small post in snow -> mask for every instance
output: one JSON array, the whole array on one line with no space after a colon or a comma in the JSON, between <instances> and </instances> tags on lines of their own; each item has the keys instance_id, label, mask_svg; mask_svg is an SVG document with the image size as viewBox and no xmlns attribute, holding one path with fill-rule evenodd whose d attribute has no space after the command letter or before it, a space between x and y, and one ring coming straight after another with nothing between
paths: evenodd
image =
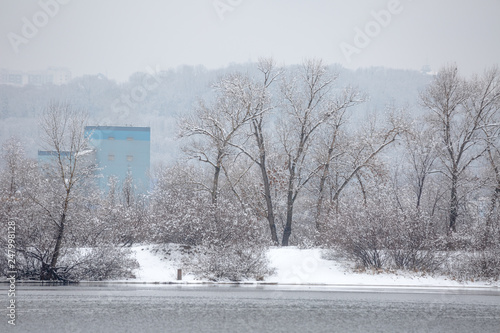
<instances>
[{"instance_id":1,"label":"small post in snow","mask_svg":"<svg viewBox=\"0 0 500 333\"><path fill-rule=\"evenodd\" d=\"M177 280L182 280L182 269L178 269L177 272Z\"/></svg>"}]
</instances>

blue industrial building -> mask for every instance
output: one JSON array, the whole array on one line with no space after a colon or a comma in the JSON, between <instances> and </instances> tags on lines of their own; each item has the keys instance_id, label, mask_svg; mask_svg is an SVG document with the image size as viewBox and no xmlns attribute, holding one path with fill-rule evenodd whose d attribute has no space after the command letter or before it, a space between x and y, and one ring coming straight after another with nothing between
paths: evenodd
<instances>
[{"instance_id":1,"label":"blue industrial building","mask_svg":"<svg viewBox=\"0 0 500 333\"><path fill-rule=\"evenodd\" d=\"M46 163L52 163L54 160L58 155L55 151L40 151L39 149L38 154L38 161L40 165L42 165ZM69 158L71 154L70 152L66 151L65 151L60 152L60 153L62 157Z\"/></svg>"},{"instance_id":2,"label":"blue industrial building","mask_svg":"<svg viewBox=\"0 0 500 333\"><path fill-rule=\"evenodd\" d=\"M137 193L145 193L149 188L150 182L149 178L150 160L150 127L94 126L85 126L85 133L94 149L94 156L100 177L98 177L98 181L99 187L103 190L107 189L111 177L115 177L121 185L129 175L130 176L136 189Z\"/></svg>"}]
</instances>

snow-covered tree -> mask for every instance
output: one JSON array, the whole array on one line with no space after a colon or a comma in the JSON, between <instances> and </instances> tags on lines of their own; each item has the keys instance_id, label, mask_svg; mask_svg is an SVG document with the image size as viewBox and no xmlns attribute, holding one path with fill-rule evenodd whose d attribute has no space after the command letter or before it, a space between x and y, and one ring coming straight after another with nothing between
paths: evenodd
<instances>
[{"instance_id":1,"label":"snow-covered tree","mask_svg":"<svg viewBox=\"0 0 500 333\"><path fill-rule=\"evenodd\" d=\"M329 136L330 146L335 145L336 141L336 130L342 125L345 111L362 101L356 90L348 88L338 93L333 92L333 84L337 76L330 73L328 67L320 60L306 60L300 69L291 73L284 78L281 89L283 102L281 106L284 115L280 120L280 142L284 151L283 161L287 171L287 191L286 222L282 239L282 245L287 247L292 231L294 205L303 187L322 170L328 169L334 153L334 148L327 150L327 154L320 163L315 162L310 160L310 148L316 140L316 135L321 128L329 125L331 130ZM324 189L320 189L320 193L318 201L320 207Z\"/></svg>"},{"instance_id":2,"label":"snow-covered tree","mask_svg":"<svg viewBox=\"0 0 500 333\"><path fill-rule=\"evenodd\" d=\"M195 137L184 149L187 154L201 162L208 163L213 169L213 177L211 185L207 187L211 195L212 201L215 205L220 191L219 187L220 179L224 166L224 161L235 154L233 146L238 140L242 127L246 125L253 119L259 115L254 113L255 101L248 98L254 89L252 81L246 76L237 73L227 75L219 80L214 86L216 97L213 103L201 101L194 116L182 120L180 124L181 136Z\"/></svg>"},{"instance_id":3,"label":"snow-covered tree","mask_svg":"<svg viewBox=\"0 0 500 333\"><path fill-rule=\"evenodd\" d=\"M441 172L449 180L449 195L448 228L450 232L455 232L457 228L457 223L460 213L460 196L459 192L465 178L473 163L483 156L486 148L482 136L482 130L485 126L489 126L493 114L497 112L498 106L498 76L497 71L487 72L483 78L477 78L467 81L460 76L456 66L443 67L433 81L421 95L421 101L423 106L430 111L428 122L439 138L437 150L441 164Z\"/></svg>"},{"instance_id":4,"label":"snow-covered tree","mask_svg":"<svg viewBox=\"0 0 500 333\"><path fill-rule=\"evenodd\" d=\"M81 111L73 109L70 105L56 102L52 102L44 109L40 123L42 138L43 148L50 153L50 160L41 167L45 170L46 183L50 185L46 188L52 197L50 202L44 202L33 196L34 201L46 212L46 216L54 226L54 233L51 238L55 240L53 248L47 258L42 259L42 265L41 280L51 280L60 278L57 272L67 226L72 221L68 217L72 205L75 199L76 187L85 181L93 172L93 166L90 162L85 165L85 156L90 150L88 139L84 134L84 129L87 119L87 115Z\"/></svg>"}]
</instances>

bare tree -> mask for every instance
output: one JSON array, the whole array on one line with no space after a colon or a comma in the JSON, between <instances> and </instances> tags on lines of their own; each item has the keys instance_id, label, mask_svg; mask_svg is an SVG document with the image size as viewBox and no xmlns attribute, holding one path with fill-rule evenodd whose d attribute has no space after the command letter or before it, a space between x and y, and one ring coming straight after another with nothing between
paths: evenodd
<instances>
[{"instance_id":1,"label":"bare tree","mask_svg":"<svg viewBox=\"0 0 500 333\"><path fill-rule=\"evenodd\" d=\"M406 173L413 188L415 193L416 201L415 205L417 209L420 209L421 204L428 179L429 176L435 172L436 161L438 157L436 146L435 132L428 128L427 129L423 123L414 123L413 128L406 132L403 138L407 157L410 167Z\"/></svg>"},{"instance_id":2,"label":"bare tree","mask_svg":"<svg viewBox=\"0 0 500 333\"><path fill-rule=\"evenodd\" d=\"M286 116L282 121L280 137L285 153L285 163L287 167L288 174L286 218L282 241L283 246L288 246L292 228L294 204L301 190L320 170L325 168L325 163L312 163L308 160L309 150L315 139L315 135L319 129L331 122L335 128L335 122L339 127L342 123L343 112L348 108L360 102L358 94L355 90L346 89L343 93L336 95L332 93L333 83L338 76L329 74L327 67L319 60L306 60L299 72L284 81L281 89L284 102L282 106ZM335 144L336 134L332 133L331 143ZM326 162L332 158L327 157Z\"/></svg>"},{"instance_id":3,"label":"bare tree","mask_svg":"<svg viewBox=\"0 0 500 333\"><path fill-rule=\"evenodd\" d=\"M450 192L448 222L448 232L455 232L459 210L459 188L461 184L461 179L474 161L478 159L483 155L485 148L480 138L481 129L484 125L483 120L489 118L493 110L491 106L491 87L487 79L483 80L476 79L468 83L459 75L458 70L454 65L442 69L433 81L421 95L421 100L424 107L431 111L429 122L440 138L439 147L439 157L443 167L441 171L448 179L450 183Z\"/></svg>"},{"instance_id":4,"label":"bare tree","mask_svg":"<svg viewBox=\"0 0 500 333\"><path fill-rule=\"evenodd\" d=\"M275 70L275 66L272 59L261 59L259 63L258 67L263 76L263 80L261 88L258 94L258 101L253 111L256 116L251 120L251 132L255 140L256 147L258 148L258 157L249 155L252 160L257 164L261 172L264 194L266 205L266 216L269 223L272 241L277 246L278 240L276 228L274 208L272 200L271 187L269 177L267 158L268 151L266 145L266 141L264 131L264 120L271 108L269 105L269 95L268 90L271 85L281 73L281 70Z\"/></svg>"},{"instance_id":5,"label":"bare tree","mask_svg":"<svg viewBox=\"0 0 500 333\"><path fill-rule=\"evenodd\" d=\"M52 102L44 109L40 123L42 134L41 139L45 149L49 152L50 162L45 165L47 174L62 191L57 195L59 208L55 211L45 205L37 198L33 198L44 210L56 230L54 235L55 243L48 261L42 263L41 280L61 279L57 272L62 247L64 242L68 213L73 202L75 187L93 172L92 166L84 166L85 155L89 150L88 139L84 134L84 129L87 119L87 114L73 108L68 104Z\"/></svg>"},{"instance_id":6,"label":"bare tree","mask_svg":"<svg viewBox=\"0 0 500 333\"><path fill-rule=\"evenodd\" d=\"M483 106L491 109L482 120L482 131L485 139L486 147L486 159L491 175L493 187L488 210L486 217L486 228L483 243L484 246L488 246L492 240L491 236L494 225L495 215L500 197L500 111L500 75L498 67L494 67L486 72L482 79L478 81L476 85L478 89L476 92L477 99L475 104L479 103L479 107Z\"/></svg>"},{"instance_id":7,"label":"bare tree","mask_svg":"<svg viewBox=\"0 0 500 333\"><path fill-rule=\"evenodd\" d=\"M367 126L364 126L358 131L345 138L343 146L344 151L335 162L336 164L329 174L321 176L328 178L328 186L322 189L324 192L329 194L329 200L325 203L328 208L325 213L317 210L316 221L316 227L321 236L324 231L323 220L328 220L327 216L331 214L330 212L334 207L338 215L339 211L339 201L341 196L351 183L360 189L365 204L371 194L376 195L376 193L370 193L369 187L377 187L377 181L384 179L386 171L386 166L378 158L383 152L397 140L401 133L406 132L406 123L401 115L395 113L390 113L384 125L379 125L374 118L367 122Z\"/></svg>"},{"instance_id":8,"label":"bare tree","mask_svg":"<svg viewBox=\"0 0 500 333\"><path fill-rule=\"evenodd\" d=\"M183 149L190 156L213 167L213 177L211 186L207 188L211 195L213 204L216 204L219 191L219 183L224 161L231 153L235 141L242 127L250 122L253 118L257 116L245 96L252 87L252 83L249 78L240 74L231 74L220 79L214 86L216 93L216 100L210 105L201 100L195 116L181 120L181 137L198 137Z\"/></svg>"},{"instance_id":9,"label":"bare tree","mask_svg":"<svg viewBox=\"0 0 500 333\"><path fill-rule=\"evenodd\" d=\"M320 144L320 151L317 156L320 178L319 176L318 195L316 205L315 224L318 231L322 230L321 218L323 205L326 195L326 184L331 175L331 170L334 160L338 159L347 153L345 137L342 139L344 128L347 123L349 117L347 111L352 107L364 101L364 99L354 88L346 88L336 102L337 106L333 110L332 116L328 119L320 137L325 137Z\"/></svg>"},{"instance_id":10,"label":"bare tree","mask_svg":"<svg viewBox=\"0 0 500 333\"><path fill-rule=\"evenodd\" d=\"M231 142L230 144L246 156L258 167L260 172L263 190L263 195L265 202L265 216L268 221L270 229L272 242L278 246L278 239L276 227L274 206L272 198L270 175L268 160L269 148L268 150L269 139L265 132L266 128L269 124L268 119L270 113L273 108L270 98L270 87L282 73L282 70L276 68L273 60L269 58L259 58L258 69L262 76L260 80L252 80L252 84L247 85L246 90L239 93L242 104L246 105L251 114L249 121L246 127L247 131L242 142ZM247 142L253 138L255 140L253 145Z\"/></svg>"}]
</instances>

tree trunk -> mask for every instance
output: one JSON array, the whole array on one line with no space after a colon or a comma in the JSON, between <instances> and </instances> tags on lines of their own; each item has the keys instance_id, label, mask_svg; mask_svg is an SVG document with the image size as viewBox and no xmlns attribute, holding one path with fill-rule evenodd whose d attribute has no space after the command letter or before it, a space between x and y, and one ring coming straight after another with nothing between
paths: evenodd
<instances>
[{"instance_id":1,"label":"tree trunk","mask_svg":"<svg viewBox=\"0 0 500 333\"><path fill-rule=\"evenodd\" d=\"M418 212L420 209L424 187L427 176L426 171L423 171L422 174L417 174L418 177L417 182L417 197L416 208Z\"/></svg>"},{"instance_id":2,"label":"tree trunk","mask_svg":"<svg viewBox=\"0 0 500 333\"><path fill-rule=\"evenodd\" d=\"M294 172L292 172L292 174L290 178L287 199L287 208L286 223L283 234L282 242L282 246L288 246L289 244L289 239L292 231L293 211L294 199L293 186L294 176Z\"/></svg>"},{"instance_id":3,"label":"tree trunk","mask_svg":"<svg viewBox=\"0 0 500 333\"><path fill-rule=\"evenodd\" d=\"M458 198L457 193L458 177L455 173L452 176L451 192L450 201L449 222L449 232L456 232L456 222L458 215Z\"/></svg>"},{"instance_id":4,"label":"tree trunk","mask_svg":"<svg viewBox=\"0 0 500 333\"><path fill-rule=\"evenodd\" d=\"M293 209L293 203L289 204L287 204L287 210L286 225L283 234L282 242L282 246L288 246L289 244L289 239L291 235L292 229Z\"/></svg>"},{"instance_id":5,"label":"tree trunk","mask_svg":"<svg viewBox=\"0 0 500 333\"><path fill-rule=\"evenodd\" d=\"M316 210L315 223L316 231L320 233L322 233L323 229L323 225L321 219L323 202L324 200L324 184L327 178L322 176L320 180L319 190L318 201L317 199Z\"/></svg>"},{"instance_id":6,"label":"tree trunk","mask_svg":"<svg viewBox=\"0 0 500 333\"><path fill-rule=\"evenodd\" d=\"M64 234L64 226L66 214L63 212L57 234L56 242L50 263L48 264L42 261L42 266L40 274L40 280L58 280L60 279L56 272L56 269L60 254L60 251L62 246L62 242Z\"/></svg>"},{"instance_id":7,"label":"tree trunk","mask_svg":"<svg viewBox=\"0 0 500 333\"><path fill-rule=\"evenodd\" d=\"M214 177L213 181L211 194L212 196L212 204L216 205L217 204L218 192L218 186L221 167L219 160L218 160L217 164L215 167Z\"/></svg>"},{"instance_id":8,"label":"tree trunk","mask_svg":"<svg viewBox=\"0 0 500 333\"><path fill-rule=\"evenodd\" d=\"M61 224L58 230L57 238L56 239L56 243L53 254L52 259L50 264L51 268L55 268L57 264L60 254L62 243L64 231L64 226L65 214L63 213L61 220Z\"/></svg>"},{"instance_id":9,"label":"tree trunk","mask_svg":"<svg viewBox=\"0 0 500 333\"><path fill-rule=\"evenodd\" d=\"M56 272L57 265L60 255L64 234L66 215L68 210L69 200L69 196L70 190L67 190L67 194L64 203L63 211L60 219L58 228L57 233L56 242L52 256L50 264L46 264L42 263L42 267L41 280L55 280L60 279Z\"/></svg>"},{"instance_id":10,"label":"tree trunk","mask_svg":"<svg viewBox=\"0 0 500 333\"><path fill-rule=\"evenodd\" d=\"M319 188L318 201L317 199L315 222L316 230L321 233L323 228L322 229L321 218L322 209L324 198L324 189L326 181L328 177L331 157L333 153L333 146L335 142L335 138L334 138L329 148L327 157L326 162L324 166L322 175L320 179Z\"/></svg>"},{"instance_id":11,"label":"tree trunk","mask_svg":"<svg viewBox=\"0 0 500 333\"><path fill-rule=\"evenodd\" d=\"M273 207L270 187L269 180L267 173L265 165L265 155L261 157L260 166L263 179L264 187L264 193L267 209L267 218L269 223L271 234L272 241L274 245L278 245L279 243L277 235Z\"/></svg>"},{"instance_id":12,"label":"tree trunk","mask_svg":"<svg viewBox=\"0 0 500 333\"><path fill-rule=\"evenodd\" d=\"M267 220L268 220L273 244L279 245L276 228L275 221L274 212L274 208L272 203L272 199L269 178L267 173L266 150L264 140L262 126L262 122L263 120L262 117L258 120L254 119L252 123L253 126L255 139L260 152L259 156L259 160L258 164L261 170L263 185L264 183L264 195L266 203L267 213Z\"/></svg>"}]
</instances>

